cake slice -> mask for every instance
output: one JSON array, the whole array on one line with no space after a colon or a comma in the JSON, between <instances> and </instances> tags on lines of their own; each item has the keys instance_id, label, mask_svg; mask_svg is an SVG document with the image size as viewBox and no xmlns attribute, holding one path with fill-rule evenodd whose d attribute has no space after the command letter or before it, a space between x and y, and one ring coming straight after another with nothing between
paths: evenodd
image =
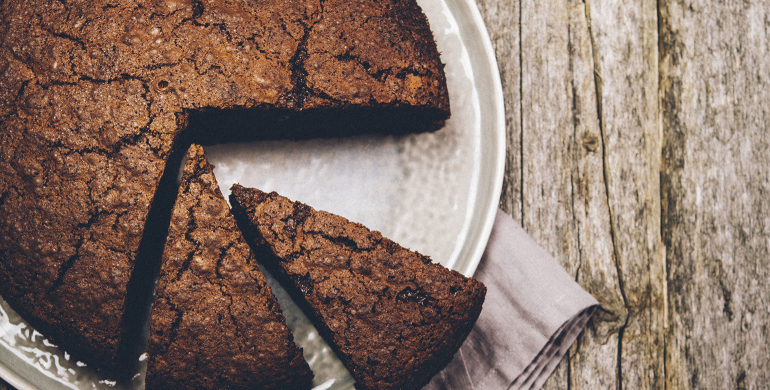
<instances>
[{"instance_id":1,"label":"cake slice","mask_svg":"<svg viewBox=\"0 0 770 390\"><path fill-rule=\"evenodd\" d=\"M324 211L318 211L304 204L292 201L275 193L246 188L236 184L231 190L230 198L234 214L247 240L256 252L266 252L264 263L303 308L355 379L358 390L391 389L419 389L450 361L469 333L480 313L487 288L482 283L433 263L428 257L406 249L361 225Z\"/></svg>"},{"instance_id":2,"label":"cake slice","mask_svg":"<svg viewBox=\"0 0 770 390\"><path fill-rule=\"evenodd\" d=\"M294 344L291 332L286 326L278 304L257 265L253 254L240 233L213 175L213 166L208 163L200 146L192 145L188 151L181 186L174 206L151 318L146 389L309 389L313 376L298 347Z\"/></svg>"}]
</instances>

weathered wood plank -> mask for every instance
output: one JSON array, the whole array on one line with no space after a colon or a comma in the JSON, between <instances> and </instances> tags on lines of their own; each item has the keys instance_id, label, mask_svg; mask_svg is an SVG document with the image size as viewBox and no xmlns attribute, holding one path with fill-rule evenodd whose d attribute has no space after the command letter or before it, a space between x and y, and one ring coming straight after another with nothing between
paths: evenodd
<instances>
[{"instance_id":1,"label":"weathered wood plank","mask_svg":"<svg viewBox=\"0 0 770 390\"><path fill-rule=\"evenodd\" d=\"M569 44L570 65L569 74L571 88L567 96L572 102L572 120L574 144L572 148L573 161L571 205L574 219L577 223L578 255L577 281L595 296L600 297L601 308L577 345L570 353L570 379L568 388L581 389L612 388L617 385L617 369L622 327L627 317L619 276L614 257L611 220L604 166L606 151L602 138L600 101L597 97L598 89L594 46L591 31L589 4L573 0L570 4Z\"/></svg>"},{"instance_id":2,"label":"weathered wood plank","mask_svg":"<svg viewBox=\"0 0 770 390\"><path fill-rule=\"evenodd\" d=\"M656 2L626 5L608 1L549 3L527 1L513 2L488 0L478 1L494 43L497 31L519 31L520 40L510 36L522 46L517 59L514 45L495 42L501 74L520 72L519 79L503 76L505 99L520 97L513 105L508 100L509 164L506 174L509 183L522 183L505 188L500 206L517 217L518 211L509 205L521 204L521 220L525 228L571 272L582 285L602 302L602 309L548 383L545 388L661 388L663 383L663 342L664 264L660 233L659 173L661 144L658 124L657 21ZM502 28L504 19L511 24Z\"/></svg>"},{"instance_id":3,"label":"weathered wood plank","mask_svg":"<svg viewBox=\"0 0 770 390\"><path fill-rule=\"evenodd\" d=\"M769 314L770 300L770 109L770 18L767 1L722 2L677 0L660 3L662 117L664 134L662 189L663 219L663 238L667 248L669 316L666 350L668 388L767 388L770 384Z\"/></svg>"},{"instance_id":4,"label":"weathered wood plank","mask_svg":"<svg viewBox=\"0 0 770 390\"><path fill-rule=\"evenodd\" d=\"M567 2L550 3L522 0L521 5L521 94L522 136L521 140L522 180L521 196L522 200L522 225L545 249L551 253L574 275L577 264L576 242L574 222L571 213L571 159L565 155L574 143L571 121L571 103L567 97L569 87L568 72L569 68L568 41L569 15ZM545 385L544 389L564 389L569 387L569 368L570 358L565 358Z\"/></svg>"},{"instance_id":5,"label":"weathered wood plank","mask_svg":"<svg viewBox=\"0 0 770 390\"><path fill-rule=\"evenodd\" d=\"M477 0L477 5L486 25L493 46L495 51L502 84L505 103L507 139L506 150L507 158L500 207L517 221L521 220L522 211L521 194L521 96L520 16L520 3L516 1Z\"/></svg>"},{"instance_id":6,"label":"weathered wood plank","mask_svg":"<svg viewBox=\"0 0 770 390\"><path fill-rule=\"evenodd\" d=\"M613 256L610 217L603 168L603 148L598 117L592 48L585 4L579 1L552 3L523 1L521 6L522 72L522 183L523 225L534 238L557 258L567 270L579 280L584 287L600 301L602 308L579 343L545 387L550 388L606 388L615 386L620 328L625 321L626 312Z\"/></svg>"},{"instance_id":7,"label":"weathered wood plank","mask_svg":"<svg viewBox=\"0 0 770 390\"><path fill-rule=\"evenodd\" d=\"M663 389L665 376L663 348L664 338L665 264L660 229L660 189L659 182L661 139L659 128L658 97L657 2L653 0L626 2L611 0L587 0L586 4L590 15L591 35L602 128L602 141L604 148L604 177L607 188L613 238L612 243L625 306L628 316L620 331L620 360L618 371L620 388L637 389Z\"/></svg>"}]
</instances>

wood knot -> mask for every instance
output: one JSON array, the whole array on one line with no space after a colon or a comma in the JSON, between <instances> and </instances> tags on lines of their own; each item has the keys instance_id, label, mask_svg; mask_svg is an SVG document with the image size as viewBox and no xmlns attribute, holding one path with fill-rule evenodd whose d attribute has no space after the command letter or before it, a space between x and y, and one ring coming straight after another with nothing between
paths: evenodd
<instances>
[{"instance_id":1,"label":"wood knot","mask_svg":"<svg viewBox=\"0 0 770 390\"><path fill-rule=\"evenodd\" d=\"M590 132L588 132L584 134L582 141L583 146L590 152L595 152L599 145L599 140L598 136Z\"/></svg>"}]
</instances>

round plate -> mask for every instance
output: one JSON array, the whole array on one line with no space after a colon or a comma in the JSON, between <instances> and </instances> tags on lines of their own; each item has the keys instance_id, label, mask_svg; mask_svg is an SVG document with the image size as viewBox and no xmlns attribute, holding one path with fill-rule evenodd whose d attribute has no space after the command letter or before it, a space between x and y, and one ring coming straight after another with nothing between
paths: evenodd
<instances>
[{"instance_id":1,"label":"round plate","mask_svg":"<svg viewBox=\"0 0 770 390\"><path fill-rule=\"evenodd\" d=\"M376 230L404 246L429 256L435 261L469 276L473 274L481 258L489 236L499 200L505 161L505 124L502 91L494 53L481 17L473 0L418 1L429 20L446 68L452 116L443 129L434 133L399 136L363 136L350 138L302 141L276 141L219 145L205 148L209 159L216 166L215 174L226 197L233 182L274 192L323 210L338 214ZM0 299L0 376L17 389L141 389L144 375L138 374L132 383L117 383L102 376L50 343L27 324ZM307 319L269 275L269 281L298 343L315 375L315 390L348 390L353 388L353 380Z\"/></svg>"}]
</instances>

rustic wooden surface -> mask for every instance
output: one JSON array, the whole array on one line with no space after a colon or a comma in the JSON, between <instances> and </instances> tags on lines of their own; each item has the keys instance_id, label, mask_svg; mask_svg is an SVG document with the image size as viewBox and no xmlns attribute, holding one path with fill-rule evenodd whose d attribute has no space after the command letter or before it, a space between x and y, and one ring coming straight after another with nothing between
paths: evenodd
<instances>
[{"instance_id":1,"label":"rustic wooden surface","mask_svg":"<svg viewBox=\"0 0 770 390\"><path fill-rule=\"evenodd\" d=\"M633 2L598 0L548 2L529 0L477 0L496 51L505 96L508 137L508 162L501 205L601 303L601 309L546 385L546 389L678 389L682 388L757 389L770 387L769 311L770 307L770 24L770 4L754 0L735 2L641 0ZM0 390L8 389L0 379Z\"/></svg>"},{"instance_id":2,"label":"rustic wooden surface","mask_svg":"<svg viewBox=\"0 0 770 390\"><path fill-rule=\"evenodd\" d=\"M669 327L666 350L668 388L770 388L770 352L768 332L770 301L770 151L770 56L770 5L754 0L742 2L672 1L661 7L661 107L664 142L661 182L663 198L663 241L667 248Z\"/></svg>"},{"instance_id":3,"label":"rustic wooden surface","mask_svg":"<svg viewBox=\"0 0 770 390\"><path fill-rule=\"evenodd\" d=\"M727 2L570 0L559 2L524 0L477 0L497 54L506 102L508 133L508 162L501 207L521 223L538 242L556 256L577 281L601 302L602 308L546 385L546 389L763 388L770 386L770 359L768 323L770 302L770 134L768 130L770 99L770 4L755 1Z\"/></svg>"}]
</instances>

